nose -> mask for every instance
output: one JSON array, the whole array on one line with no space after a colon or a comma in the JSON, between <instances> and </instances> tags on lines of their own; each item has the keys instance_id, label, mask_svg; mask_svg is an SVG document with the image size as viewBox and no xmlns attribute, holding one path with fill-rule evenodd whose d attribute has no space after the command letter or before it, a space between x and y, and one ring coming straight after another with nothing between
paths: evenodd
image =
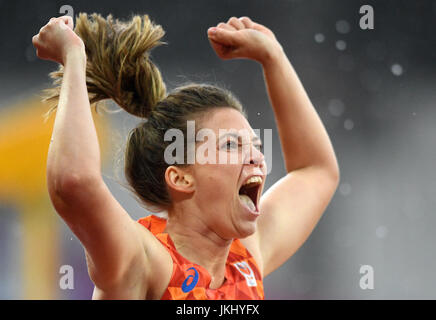
<instances>
[{"instance_id":1,"label":"nose","mask_svg":"<svg viewBox=\"0 0 436 320\"><path fill-rule=\"evenodd\" d=\"M263 167L264 165L264 161L265 159L263 153L256 147L251 143L245 155L244 164L258 165L259 167Z\"/></svg>"}]
</instances>

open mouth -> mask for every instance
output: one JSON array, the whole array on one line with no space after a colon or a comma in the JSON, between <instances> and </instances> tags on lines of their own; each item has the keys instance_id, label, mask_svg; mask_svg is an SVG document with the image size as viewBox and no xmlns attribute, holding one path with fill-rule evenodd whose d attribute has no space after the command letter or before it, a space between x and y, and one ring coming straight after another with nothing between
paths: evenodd
<instances>
[{"instance_id":1,"label":"open mouth","mask_svg":"<svg viewBox=\"0 0 436 320\"><path fill-rule=\"evenodd\" d=\"M263 179L259 176L253 176L244 183L239 190L239 197L241 202L249 209L254 212L258 212L258 201L260 189Z\"/></svg>"}]
</instances>

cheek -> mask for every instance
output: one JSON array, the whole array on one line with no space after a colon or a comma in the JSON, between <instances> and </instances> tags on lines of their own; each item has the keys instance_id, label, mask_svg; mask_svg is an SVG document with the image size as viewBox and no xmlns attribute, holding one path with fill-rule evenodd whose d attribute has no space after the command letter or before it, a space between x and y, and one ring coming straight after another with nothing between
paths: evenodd
<instances>
[{"instance_id":1,"label":"cheek","mask_svg":"<svg viewBox=\"0 0 436 320\"><path fill-rule=\"evenodd\" d=\"M235 165L223 164L210 164L202 170L198 172L199 183L198 186L200 187L205 198L211 199L229 200L234 194L236 189L240 174L240 166Z\"/></svg>"},{"instance_id":2,"label":"cheek","mask_svg":"<svg viewBox=\"0 0 436 320\"><path fill-rule=\"evenodd\" d=\"M241 165L237 164L216 164L214 169L218 178L226 182L229 189L230 188L235 188L238 182L241 172Z\"/></svg>"},{"instance_id":3,"label":"cheek","mask_svg":"<svg viewBox=\"0 0 436 320\"><path fill-rule=\"evenodd\" d=\"M221 201L223 201L222 205L227 207L235 205L233 201L236 197L238 192L237 193L237 188L238 182L240 178L240 172L241 174L240 166L236 165L230 165L226 164L228 165L223 165L217 166L216 171L219 175L218 179L220 180L220 194L219 196Z\"/></svg>"}]
</instances>

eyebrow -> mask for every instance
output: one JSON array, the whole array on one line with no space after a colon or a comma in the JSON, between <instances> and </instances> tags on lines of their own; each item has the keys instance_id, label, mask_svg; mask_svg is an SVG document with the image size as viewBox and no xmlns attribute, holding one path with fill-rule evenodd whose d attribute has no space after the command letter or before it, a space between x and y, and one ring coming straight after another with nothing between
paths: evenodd
<instances>
[{"instance_id":1,"label":"eyebrow","mask_svg":"<svg viewBox=\"0 0 436 320\"><path fill-rule=\"evenodd\" d=\"M235 133L228 132L224 134L218 138L218 141L224 138L225 137L230 136L235 138L239 140L241 136ZM251 141L256 141L261 142L261 139L257 136L253 136L255 137L252 137Z\"/></svg>"}]
</instances>

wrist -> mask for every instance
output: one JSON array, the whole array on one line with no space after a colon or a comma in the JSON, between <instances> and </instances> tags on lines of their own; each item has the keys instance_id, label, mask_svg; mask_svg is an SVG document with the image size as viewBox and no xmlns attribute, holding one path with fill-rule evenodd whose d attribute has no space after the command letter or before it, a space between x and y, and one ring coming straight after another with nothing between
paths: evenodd
<instances>
[{"instance_id":1,"label":"wrist","mask_svg":"<svg viewBox=\"0 0 436 320\"><path fill-rule=\"evenodd\" d=\"M282 46L277 42L274 46L269 46L261 60L259 61L264 68L270 67L269 66L277 63L286 56Z\"/></svg>"},{"instance_id":2,"label":"wrist","mask_svg":"<svg viewBox=\"0 0 436 320\"><path fill-rule=\"evenodd\" d=\"M83 45L73 45L67 48L66 49L63 58L63 63L64 67L67 63L71 63L73 60L77 63L87 64L86 63L86 55L84 46Z\"/></svg>"}]
</instances>

